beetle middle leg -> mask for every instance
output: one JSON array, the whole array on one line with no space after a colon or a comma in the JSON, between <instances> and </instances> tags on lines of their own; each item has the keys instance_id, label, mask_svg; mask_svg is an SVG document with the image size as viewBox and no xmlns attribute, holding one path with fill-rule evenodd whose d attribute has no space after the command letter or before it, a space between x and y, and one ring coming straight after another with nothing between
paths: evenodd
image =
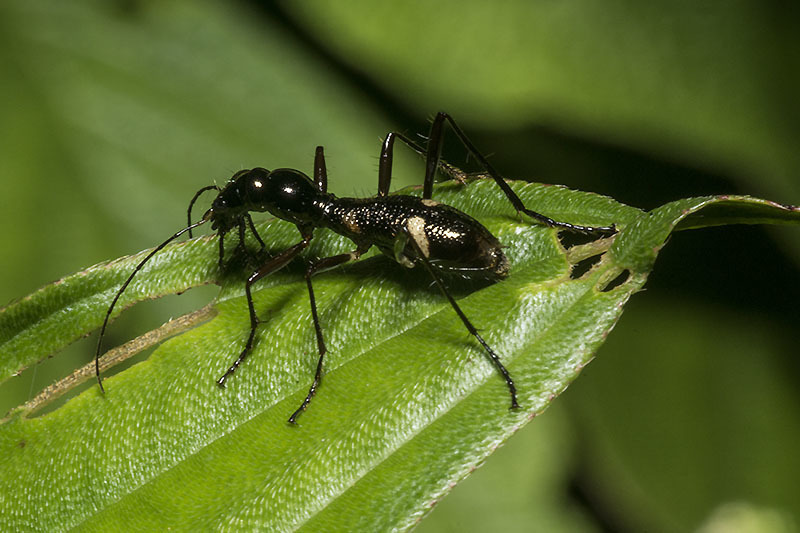
<instances>
[{"instance_id":1,"label":"beetle middle leg","mask_svg":"<svg viewBox=\"0 0 800 533\"><path fill-rule=\"evenodd\" d=\"M324 356L327 352L320 324L314 292L311 278L315 273L336 267L350 261L357 260L370 246L363 247L361 246L352 252L320 259L311 263L307 269L305 277L309 294L309 298L318 348L319 357L316 368L314 379L310 387L307 395L301 405L289 418L288 422L292 424L296 424L296 419L307 407L315 393L321 381Z\"/></svg>"},{"instance_id":2,"label":"beetle middle leg","mask_svg":"<svg viewBox=\"0 0 800 533\"><path fill-rule=\"evenodd\" d=\"M325 193L327 192L327 173L324 154L324 150L323 146L317 146L315 151L314 168L314 182L320 192Z\"/></svg>"},{"instance_id":3,"label":"beetle middle leg","mask_svg":"<svg viewBox=\"0 0 800 533\"><path fill-rule=\"evenodd\" d=\"M394 132L389 132L383 142L379 159L379 176L378 197L383 197L388 195L392 176L393 150L395 139L399 139L413 150L422 155L426 155L426 150L411 139L402 134ZM467 173L448 163L438 158L434 164L441 171L446 174L452 179L456 180L462 183L466 183ZM431 199L431 192L424 191L423 197L427 199ZM435 172L431 174L431 190Z\"/></svg>"}]
</instances>

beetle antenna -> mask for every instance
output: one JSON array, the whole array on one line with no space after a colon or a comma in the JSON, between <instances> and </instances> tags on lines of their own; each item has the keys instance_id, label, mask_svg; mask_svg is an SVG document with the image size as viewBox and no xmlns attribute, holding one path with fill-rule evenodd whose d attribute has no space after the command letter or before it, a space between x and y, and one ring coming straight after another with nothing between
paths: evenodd
<instances>
[{"instance_id":1,"label":"beetle antenna","mask_svg":"<svg viewBox=\"0 0 800 533\"><path fill-rule=\"evenodd\" d=\"M209 190L219 190L219 187L216 185L211 185L202 188L196 192L194 196L190 202L187 212L187 226L192 226L192 218L191 214L194 203L198 200L202 193ZM188 230L189 238L192 238L192 233L191 228Z\"/></svg>"},{"instance_id":2,"label":"beetle antenna","mask_svg":"<svg viewBox=\"0 0 800 533\"><path fill-rule=\"evenodd\" d=\"M99 360L101 353L102 341L112 312L117 302L134 277L153 256L173 240L210 220L209 211L203 219L182 229L155 248L140 262L117 292L107 311L100 333L96 353L95 364L96 376L102 392L105 393L100 375ZM194 197L196 199L203 190L202 190Z\"/></svg>"}]
</instances>

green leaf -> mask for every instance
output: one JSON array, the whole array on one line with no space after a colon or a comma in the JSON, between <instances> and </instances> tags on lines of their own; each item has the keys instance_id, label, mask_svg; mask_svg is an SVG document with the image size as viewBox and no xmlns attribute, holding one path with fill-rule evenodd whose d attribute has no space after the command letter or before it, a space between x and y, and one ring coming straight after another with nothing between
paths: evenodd
<instances>
[{"instance_id":1,"label":"green leaf","mask_svg":"<svg viewBox=\"0 0 800 533\"><path fill-rule=\"evenodd\" d=\"M519 220L495 184L482 179L463 186L452 182L437 187L434 197L478 217L506 246L513 273L507 280L484 287L455 285L454 291L464 310L504 360L517 384L523 409L509 412L506 386L440 294L430 287L421 270L405 270L378 255L315 277L315 290L329 350L322 387L297 427L287 425L286 418L302 402L317 360L301 261L261 281L253 298L262 321L254 351L223 391L213 383L242 348L249 326L241 287L247 261L236 263L224 276L216 273L216 239L206 237L169 246L153 266L141 272L125 304L217 278L222 286L215 319L164 343L147 360L106 380L106 397L93 387L42 417L17 414L0 427L0 494L4 495L3 529L110 529L122 523L132 529L308 529L381 530L410 527L440 498L511 434L544 409L575 378L614 325L630 295L642 288L657 251L676 224L719 205L712 220L740 221L757 207L755 220L800 222L799 210L744 197L712 197L679 201L646 214L605 197L549 186L513 183L527 206L561 220L594 225L617 223L620 234L564 250L554 230ZM136 261L133 257L92 268L6 307L0 315L2 360L12 357L8 347L35 354L42 332L65 343L102 321L102 304ZM280 221L270 221L259 227L273 253L297 240L296 229ZM309 254L323 256L350 248L345 240L320 231ZM571 266L598 253L603 257L587 272L572 280ZM69 307L82 318L52 330ZM629 275L621 285L603 292L609 282L627 268ZM18 357L28 365L42 355Z\"/></svg>"},{"instance_id":2,"label":"green leaf","mask_svg":"<svg viewBox=\"0 0 800 533\"><path fill-rule=\"evenodd\" d=\"M785 224L796 223L799 210L797 206L785 206L777 203L745 196L721 195L686 199L672 202L652 211L639 219L615 241L611 251L617 263L624 268L630 268L635 271L643 272L651 269L659 250L673 230L709 227L725 224L750 223L754 224L761 223Z\"/></svg>"}]
</instances>

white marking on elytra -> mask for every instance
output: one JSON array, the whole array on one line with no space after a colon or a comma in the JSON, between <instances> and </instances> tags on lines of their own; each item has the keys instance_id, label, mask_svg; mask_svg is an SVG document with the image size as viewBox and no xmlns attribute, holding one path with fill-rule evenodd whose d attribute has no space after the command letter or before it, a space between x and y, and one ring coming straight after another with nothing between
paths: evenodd
<instances>
[{"instance_id":1,"label":"white marking on elytra","mask_svg":"<svg viewBox=\"0 0 800 533\"><path fill-rule=\"evenodd\" d=\"M424 205L428 207L433 207L439 205L441 205L437 201L430 199L422 199L421 202Z\"/></svg>"},{"instance_id":2,"label":"white marking on elytra","mask_svg":"<svg viewBox=\"0 0 800 533\"><path fill-rule=\"evenodd\" d=\"M407 227L410 237L414 239L423 255L426 258L430 257L430 246L428 238L425 232L425 220L421 217L416 216L414 217L410 217L407 222Z\"/></svg>"},{"instance_id":3,"label":"white marking on elytra","mask_svg":"<svg viewBox=\"0 0 800 533\"><path fill-rule=\"evenodd\" d=\"M360 233L360 228L356 220L355 216L355 212L351 210L344 215L342 219L343 224L353 233Z\"/></svg>"}]
</instances>

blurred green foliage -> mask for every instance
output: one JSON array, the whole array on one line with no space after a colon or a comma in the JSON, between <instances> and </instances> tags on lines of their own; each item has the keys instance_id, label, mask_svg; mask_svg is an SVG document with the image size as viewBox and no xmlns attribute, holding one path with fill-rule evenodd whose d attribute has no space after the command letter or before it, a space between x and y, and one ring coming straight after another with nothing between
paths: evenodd
<instances>
[{"instance_id":1,"label":"blurred green foliage","mask_svg":"<svg viewBox=\"0 0 800 533\"><path fill-rule=\"evenodd\" d=\"M195 189L252 165L310 168L315 144L325 144L333 192L365 194L375 190L378 138L387 131L425 132L427 116L442 108L455 116L503 174L597 191L637 207L651 208L681 197L712 193L748 193L786 203L800 203L800 139L798 7L782 2L556 2L301 2L300 3L6 2L0 7L0 163L3 266L0 303L26 295L45 283L99 261L152 246L183 225L186 205ZM596 361L543 419L527 428L437 507L420 530L553 530L556 523L566 530L685 530L739 517L763 517L774 528L789 528L800 512L793 485L798 476L797 315L799 241L797 232L731 227L676 234L660 257L645 293L636 296ZM86 348L30 371L0 388L0 407L10 406L88 359ZM214 294L161 301L115 329L123 341ZM400 161L398 186L418 182L419 167ZM456 164L464 160L454 145L444 155ZM727 513L733 503L754 512Z\"/></svg>"}]
</instances>

